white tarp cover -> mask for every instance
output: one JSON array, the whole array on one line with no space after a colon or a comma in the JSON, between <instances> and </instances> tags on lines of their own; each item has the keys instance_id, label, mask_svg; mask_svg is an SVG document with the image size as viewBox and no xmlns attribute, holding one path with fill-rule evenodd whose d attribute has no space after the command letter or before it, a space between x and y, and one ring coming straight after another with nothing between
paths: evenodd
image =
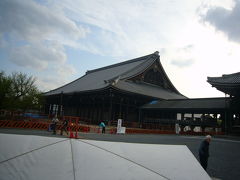
<instances>
[{"instance_id":1,"label":"white tarp cover","mask_svg":"<svg viewBox=\"0 0 240 180\"><path fill-rule=\"evenodd\" d=\"M164 180L168 179L175 180L210 180L210 178L200 165L193 155L186 146L180 145L164 145L144 144L130 143L110 142L86 140L48 137L22 135L4 134L0 134L0 180L88 180L157 180L155 179Z\"/></svg>"}]
</instances>

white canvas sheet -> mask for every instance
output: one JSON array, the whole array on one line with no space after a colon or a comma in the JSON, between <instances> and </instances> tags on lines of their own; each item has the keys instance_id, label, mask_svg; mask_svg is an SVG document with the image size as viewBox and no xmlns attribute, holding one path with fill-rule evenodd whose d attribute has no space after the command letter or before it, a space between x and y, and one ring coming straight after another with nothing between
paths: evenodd
<instances>
[{"instance_id":1,"label":"white canvas sheet","mask_svg":"<svg viewBox=\"0 0 240 180\"><path fill-rule=\"evenodd\" d=\"M139 180L144 179L148 180L163 179L190 180L194 179L199 180L210 180L210 178L186 146L172 145L164 145L142 144L129 143L109 142L85 140L81 140L23 135L0 134L0 180L30 180L34 179L39 180L93 180Z\"/></svg>"},{"instance_id":2,"label":"white canvas sheet","mask_svg":"<svg viewBox=\"0 0 240 180\"><path fill-rule=\"evenodd\" d=\"M40 136L31 136L23 135L5 134L0 134L0 162L7 159L24 153L30 151L34 149L40 148L50 144L58 142L63 140L64 139L58 138L56 138L52 137L52 138Z\"/></svg>"}]
</instances>

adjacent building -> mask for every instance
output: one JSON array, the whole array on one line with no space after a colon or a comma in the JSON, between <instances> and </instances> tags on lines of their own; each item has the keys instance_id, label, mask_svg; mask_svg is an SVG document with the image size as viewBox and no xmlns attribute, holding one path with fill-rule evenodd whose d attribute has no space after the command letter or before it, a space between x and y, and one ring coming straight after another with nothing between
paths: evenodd
<instances>
[{"instance_id":1,"label":"adjacent building","mask_svg":"<svg viewBox=\"0 0 240 180\"><path fill-rule=\"evenodd\" d=\"M236 73L230 74L225 74L219 77L208 77L207 81L214 87L228 96L229 96L228 101L226 104L225 110L225 114L224 118L226 119L225 123L226 129L227 132L232 133L236 133L240 134L240 72Z\"/></svg>"}]
</instances>

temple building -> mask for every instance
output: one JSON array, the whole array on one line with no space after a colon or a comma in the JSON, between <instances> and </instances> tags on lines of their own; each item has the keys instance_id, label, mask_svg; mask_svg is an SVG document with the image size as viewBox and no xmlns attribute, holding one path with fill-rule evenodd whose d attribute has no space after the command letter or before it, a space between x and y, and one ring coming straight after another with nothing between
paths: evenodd
<instances>
[{"instance_id":1,"label":"temple building","mask_svg":"<svg viewBox=\"0 0 240 180\"><path fill-rule=\"evenodd\" d=\"M214 87L220 91L221 91L226 94L227 94L231 97L235 97L233 98L238 99L240 98L240 72L231 74L225 75L220 76L222 77L208 77L208 79L207 81Z\"/></svg>"},{"instance_id":2,"label":"temple building","mask_svg":"<svg viewBox=\"0 0 240 180\"><path fill-rule=\"evenodd\" d=\"M155 53L97 69L85 72L87 73L78 79L63 86L45 93L46 99L45 111L50 114L57 114L61 116L78 116L82 122L93 124L99 124L102 120L109 124L114 124L119 119L123 120L124 126L129 127L135 127L174 130L177 123L183 131L186 127L192 131L196 128L200 128L200 131L204 131L208 128L212 128L214 131L218 129L226 133L240 132L240 100L240 73L231 74L220 77L208 77L208 81L212 86L229 95L229 97L215 98L202 98L190 99L180 93L171 82L166 73L160 61L159 52Z\"/></svg>"},{"instance_id":3,"label":"temple building","mask_svg":"<svg viewBox=\"0 0 240 180\"><path fill-rule=\"evenodd\" d=\"M131 126L139 127L140 115L140 107L145 104L157 100L183 99L187 98L178 91L171 82L163 68L160 59L159 53L155 51L155 53L108 66L86 72L86 74L78 79L70 83L58 88L45 93L46 99L46 112L53 114L79 116L81 120L92 124L97 124L101 121L105 121L110 124L111 121L115 121L120 118L127 122L131 123Z\"/></svg>"},{"instance_id":4,"label":"temple building","mask_svg":"<svg viewBox=\"0 0 240 180\"><path fill-rule=\"evenodd\" d=\"M229 103L226 103L225 116L226 122L227 132L230 133L240 134L240 72L237 73L229 74L222 75L221 77L208 77L208 81L212 86L229 96L226 100Z\"/></svg>"}]
</instances>

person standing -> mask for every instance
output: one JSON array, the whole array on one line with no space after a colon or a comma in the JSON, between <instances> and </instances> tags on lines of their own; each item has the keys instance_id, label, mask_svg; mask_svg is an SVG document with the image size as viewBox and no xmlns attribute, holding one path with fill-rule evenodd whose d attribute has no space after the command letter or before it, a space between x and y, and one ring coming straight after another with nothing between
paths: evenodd
<instances>
[{"instance_id":1,"label":"person standing","mask_svg":"<svg viewBox=\"0 0 240 180\"><path fill-rule=\"evenodd\" d=\"M57 116L56 114L52 120L53 126L52 125L53 133L55 136L56 134L56 128L57 124L59 121L57 117Z\"/></svg>"},{"instance_id":2,"label":"person standing","mask_svg":"<svg viewBox=\"0 0 240 180\"><path fill-rule=\"evenodd\" d=\"M67 134L68 136L68 128L67 130L68 126L68 121L66 118L63 122L61 130L61 135L63 135L63 131L65 131Z\"/></svg>"},{"instance_id":3,"label":"person standing","mask_svg":"<svg viewBox=\"0 0 240 180\"><path fill-rule=\"evenodd\" d=\"M201 143L199 149L199 157L201 166L206 170L208 165L209 151L209 145L211 140L211 136L209 135L207 135L203 141Z\"/></svg>"},{"instance_id":4,"label":"person standing","mask_svg":"<svg viewBox=\"0 0 240 180\"><path fill-rule=\"evenodd\" d=\"M105 128L106 126L104 122L102 121L99 126L102 128L102 133L105 133Z\"/></svg>"}]
</instances>

